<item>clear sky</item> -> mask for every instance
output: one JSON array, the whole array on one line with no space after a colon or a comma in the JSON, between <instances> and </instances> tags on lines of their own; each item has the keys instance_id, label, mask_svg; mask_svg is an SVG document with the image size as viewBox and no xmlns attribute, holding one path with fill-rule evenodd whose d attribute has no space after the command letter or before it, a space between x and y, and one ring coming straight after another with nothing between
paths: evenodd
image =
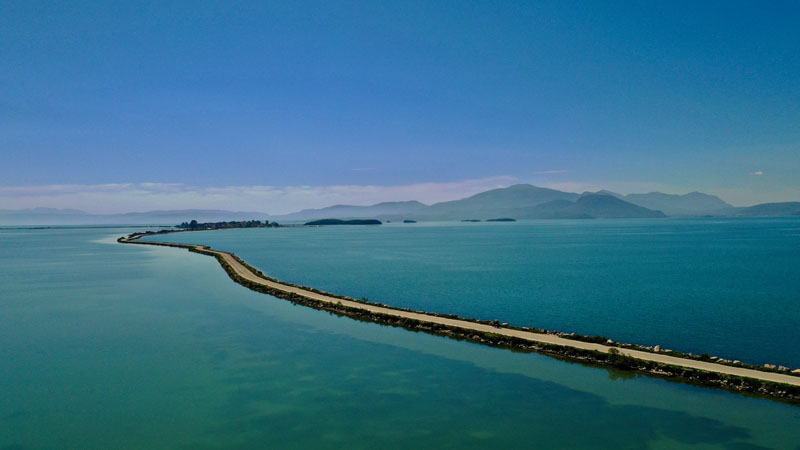
<instances>
[{"instance_id":1,"label":"clear sky","mask_svg":"<svg viewBox=\"0 0 800 450\"><path fill-rule=\"evenodd\" d=\"M333 199L355 204L414 195L425 202L455 197L484 188L521 182L579 191L604 188L620 191L711 192L739 206L767 201L800 200L800 2L674 1L396 1L45 2L4 0L0 10L0 207L64 206L95 210L221 206L244 190L271 193L251 209L277 213L322 204ZM110 191L112 200L85 200L90 193ZM167 197L192 203L175 205ZM168 197L178 191L191 196Z\"/></svg>"}]
</instances>

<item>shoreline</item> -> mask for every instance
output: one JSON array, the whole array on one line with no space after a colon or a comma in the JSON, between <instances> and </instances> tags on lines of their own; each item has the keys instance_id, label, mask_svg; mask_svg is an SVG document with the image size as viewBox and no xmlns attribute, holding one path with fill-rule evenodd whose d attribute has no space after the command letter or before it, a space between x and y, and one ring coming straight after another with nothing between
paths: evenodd
<instances>
[{"instance_id":1,"label":"shoreline","mask_svg":"<svg viewBox=\"0 0 800 450\"><path fill-rule=\"evenodd\" d=\"M208 246L155 241L140 241L139 237L172 232L165 230L161 232L137 233L117 239L118 243L175 247L216 258L232 280L250 289L306 306L359 320L404 328L519 351L539 353L571 361L620 369L692 384L719 388L738 393L747 393L800 405L800 377L786 372L778 372L754 366L719 363L700 359L694 355L684 356L678 352L665 353L652 351L645 347L609 341L602 343L593 338L527 328L513 327L493 321L482 321L455 316L395 308L384 304L362 301L280 281L267 276L232 253L212 249Z\"/></svg>"}]
</instances>

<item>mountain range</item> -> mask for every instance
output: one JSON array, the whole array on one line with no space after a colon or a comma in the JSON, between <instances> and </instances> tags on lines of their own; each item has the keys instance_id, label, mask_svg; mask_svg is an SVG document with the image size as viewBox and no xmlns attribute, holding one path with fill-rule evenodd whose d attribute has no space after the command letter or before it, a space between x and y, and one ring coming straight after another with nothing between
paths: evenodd
<instances>
[{"instance_id":1,"label":"mountain range","mask_svg":"<svg viewBox=\"0 0 800 450\"><path fill-rule=\"evenodd\" d=\"M307 209L294 213L279 216L275 216L274 220L293 221L300 221L331 218L339 218L343 217L348 218L383 217L397 215L401 215L416 214L430 207L418 201L404 201L402 202L384 202L369 206L338 205L317 209Z\"/></svg>"},{"instance_id":2,"label":"mountain range","mask_svg":"<svg viewBox=\"0 0 800 450\"><path fill-rule=\"evenodd\" d=\"M624 195L608 191L574 193L524 184L489 190L463 199L427 205L417 201L385 202L369 206L338 205L317 209L308 209L285 215L272 215L262 212L188 209L99 215L73 209L38 208L22 210L0 210L0 225L9 226L34 225L99 225L126 224L171 225L193 219L202 222L212 222L255 219L291 223L322 219L353 219L366 218L393 221L412 220L429 221L474 219L483 220L505 217L520 219L580 219L690 217L706 216L717 217L747 217L800 216L800 202L767 203L746 207L735 207L712 195L696 192L683 195L668 194L657 192Z\"/></svg>"},{"instance_id":3,"label":"mountain range","mask_svg":"<svg viewBox=\"0 0 800 450\"><path fill-rule=\"evenodd\" d=\"M660 210L670 216L681 216L702 215L710 212L721 211L734 207L716 196L698 192L694 192L683 195L666 194L658 192L653 192L645 194L629 194L621 198L626 201L646 208Z\"/></svg>"},{"instance_id":4,"label":"mountain range","mask_svg":"<svg viewBox=\"0 0 800 450\"><path fill-rule=\"evenodd\" d=\"M264 213L254 212L238 212L219 210L186 209L182 210L161 210L145 212L134 212L118 214L91 214L84 211L73 209L39 208L12 210L0 210L0 225L7 226L39 225L172 225L194 219L200 222L217 222L221 221L261 219L268 215Z\"/></svg>"}]
</instances>

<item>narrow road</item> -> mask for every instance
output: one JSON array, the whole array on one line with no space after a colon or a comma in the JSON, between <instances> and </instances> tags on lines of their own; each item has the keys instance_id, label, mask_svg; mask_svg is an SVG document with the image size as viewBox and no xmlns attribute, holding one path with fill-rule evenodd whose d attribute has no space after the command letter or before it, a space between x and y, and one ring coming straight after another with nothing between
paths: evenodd
<instances>
[{"instance_id":1,"label":"narrow road","mask_svg":"<svg viewBox=\"0 0 800 450\"><path fill-rule=\"evenodd\" d=\"M315 300L397 317L407 318L425 322L519 338L530 341L606 353L613 348L623 354L642 360L707 371L791 385L800 386L800 377L791 375L771 372L764 372L743 367L735 367L709 362L699 361L661 354L578 341L557 336L494 326L462 320L440 317L422 313L404 311L391 308L366 304L317 293L298 287L269 280L255 274L237 260L231 253L210 249L206 245L182 245L187 248L191 247L209 254L219 255L233 270L238 275L254 283ZM172 243L149 241L138 241L134 238L126 241L131 243L160 245Z\"/></svg>"}]
</instances>

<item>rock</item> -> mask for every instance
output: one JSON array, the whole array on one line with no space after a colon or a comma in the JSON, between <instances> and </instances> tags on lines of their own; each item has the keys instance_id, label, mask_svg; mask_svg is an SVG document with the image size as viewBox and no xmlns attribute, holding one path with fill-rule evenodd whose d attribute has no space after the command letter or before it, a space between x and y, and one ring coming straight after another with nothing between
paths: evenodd
<instances>
[{"instance_id":1,"label":"rock","mask_svg":"<svg viewBox=\"0 0 800 450\"><path fill-rule=\"evenodd\" d=\"M715 361L719 359L717 356L711 356L710 359Z\"/></svg>"},{"instance_id":2,"label":"rock","mask_svg":"<svg viewBox=\"0 0 800 450\"><path fill-rule=\"evenodd\" d=\"M764 367L768 369L775 369L777 368L776 365L770 364L764 364Z\"/></svg>"},{"instance_id":3,"label":"rock","mask_svg":"<svg viewBox=\"0 0 800 450\"><path fill-rule=\"evenodd\" d=\"M660 345L656 345L653 350L656 352L660 352L661 350L661 349Z\"/></svg>"},{"instance_id":4,"label":"rock","mask_svg":"<svg viewBox=\"0 0 800 450\"><path fill-rule=\"evenodd\" d=\"M792 370L791 373L798 374L800 374L800 369L794 369L796 370Z\"/></svg>"},{"instance_id":5,"label":"rock","mask_svg":"<svg viewBox=\"0 0 800 450\"><path fill-rule=\"evenodd\" d=\"M785 366L780 366L779 365L778 370L783 371L789 371L789 368Z\"/></svg>"},{"instance_id":6,"label":"rock","mask_svg":"<svg viewBox=\"0 0 800 450\"><path fill-rule=\"evenodd\" d=\"M606 344L613 344L614 342L613 340L609 339L607 339Z\"/></svg>"},{"instance_id":7,"label":"rock","mask_svg":"<svg viewBox=\"0 0 800 450\"><path fill-rule=\"evenodd\" d=\"M737 360L735 360L734 359L733 364L737 364L737 365L741 364L741 361Z\"/></svg>"}]
</instances>

